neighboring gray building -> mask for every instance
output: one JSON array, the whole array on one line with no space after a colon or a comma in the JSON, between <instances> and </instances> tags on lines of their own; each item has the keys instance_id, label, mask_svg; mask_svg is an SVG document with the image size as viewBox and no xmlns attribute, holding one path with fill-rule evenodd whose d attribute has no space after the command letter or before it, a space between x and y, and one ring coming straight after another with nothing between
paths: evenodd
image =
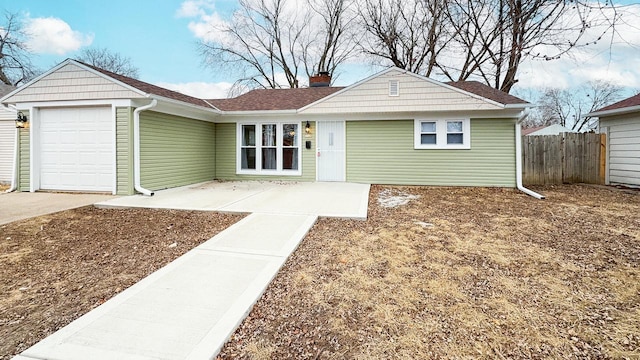
<instances>
[{"instance_id":1,"label":"neighboring gray building","mask_svg":"<svg viewBox=\"0 0 640 360\"><path fill-rule=\"evenodd\" d=\"M640 186L640 94L633 96L588 114L586 116L599 117L599 132L607 134L607 148L605 184L619 184L633 186Z\"/></svg>"}]
</instances>

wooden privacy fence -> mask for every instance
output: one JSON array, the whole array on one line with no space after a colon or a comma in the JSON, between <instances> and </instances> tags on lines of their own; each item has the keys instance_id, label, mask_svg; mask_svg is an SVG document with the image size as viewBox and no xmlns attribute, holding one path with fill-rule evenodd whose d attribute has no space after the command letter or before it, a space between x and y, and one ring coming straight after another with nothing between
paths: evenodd
<instances>
[{"instance_id":1,"label":"wooden privacy fence","mask_svg":"<svg viewBox=\"0 0 640 360\"><path fill-rule=\"evenodd\" d=\"M591 133L565 133L558 135L522 136L523 174L523 185L537 185L571 183L581 183L604 184L606 150L606 135Z\"/></svg>"}]
</instances>

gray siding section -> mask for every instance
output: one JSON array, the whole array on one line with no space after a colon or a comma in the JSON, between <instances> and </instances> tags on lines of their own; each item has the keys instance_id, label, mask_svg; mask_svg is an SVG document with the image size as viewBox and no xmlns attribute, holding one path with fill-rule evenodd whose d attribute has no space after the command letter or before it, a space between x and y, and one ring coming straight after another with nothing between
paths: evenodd
<instances>
[{"instance_id":1,"label":"gray siding section","mask_svg":"<svg viewBox=\"0 0 640 360\"><path fill-rule=\"evenodd\" d=\"M449 186L486 186L515 187L515 132L513 119L471 119L471 150L414 150L414 120L366 121L347 121L347 181L386 184L430 185Z\"/></svg>"},{"instance_id":2,"label":"gray siding section","mask_svg":"<svg viewBox=\"0 0 640 360\"><path fill-rule=\"evenodd\" d=\"M236 175L236 123L218 123L216 126L216 178L222 180L268 180L301 181L315 181L316 173L315 139L302 138L302 176L275 176L253 175ZM306 149L304 142L311 139L312 143L311 149ZM312 134L315 134L315 122L310 122Z\"/></svg>"},{"instance_id":3,"label":"gray siding section","mask_svg":"<svg viewBox=\"0 0 640 360\"><path fill-rule=\"evenodd\" d=\"M608 127L608 155L609 182L615 184L620 184L640 186L640 112L635 113L609 117L600 119L600 127Z\"/></svg>"},{"instance_id":4,"label":"gray siding section","mask_svg":"<svg viewBox=\"0 0 640 360\"><path fill-rule=\"evenodd\" d=\"M146 111L140 115L141 139L141 185L150 190L158 190L211 180L215 179L215 124L208 122L154 112Z\"/></svg>"}]
</instances>

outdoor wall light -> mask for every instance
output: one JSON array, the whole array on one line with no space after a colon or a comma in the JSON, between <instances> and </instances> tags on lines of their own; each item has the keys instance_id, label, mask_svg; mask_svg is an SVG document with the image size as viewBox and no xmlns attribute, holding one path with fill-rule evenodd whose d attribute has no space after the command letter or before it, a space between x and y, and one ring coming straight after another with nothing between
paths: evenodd
<instances>
[{"instance_id":1,"label":"outdoor wall light","mask_svg":"<svg viewBox=\"0 0 640 360\"><path fill-rule=\"evenodd\" d=\"M27 118L22 112L18 112L17 115L17 117L15 121L16 128L23 128L27 127L28 123L28 119Z\"/></svg>"},{"instance_id":2,"label":"outdoor wall light","mask_svg":"<svg viewBox=\"0 0 640 360\"><path fill-rule=\"evenodd\" d=\"M306 121L305 129L305 133L306 135L310 135L311 133L311 127L309 121Z\"/></svg>"}]
</instances>

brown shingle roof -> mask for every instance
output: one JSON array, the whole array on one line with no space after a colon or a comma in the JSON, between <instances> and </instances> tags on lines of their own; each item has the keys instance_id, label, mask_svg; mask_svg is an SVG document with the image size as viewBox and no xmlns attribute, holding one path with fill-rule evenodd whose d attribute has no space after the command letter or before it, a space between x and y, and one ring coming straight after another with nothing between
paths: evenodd
<instances>
[{"instance_id":1,"label":"brown shingle roof","mask_svg":"<svg viewBox=\"0 0 640 360\"><path fill-rule=\"evenodd\" d=\"M75 60L79 63L117 80L141 91L147 93L179 101L208 108L212 108L206 101L187 95L151 84L129 77L117 74L91 65Z\"/></svg>"},{"instance_id":2,"label":"brown shingle roof","mask_svg":"<svg viewBox=\"0 0 640 360\"><path fill-rule=\"evenodd\" d=\"M522 129L521 134L523 135L527 135L534 132L542 129L548 126L537 126L539 127L535 127L524 129Z\"/></svg>"},{"instance_id":3,"label":"brown shingle roof","mask_svg":"<svg viewBox=\"0 0 640 360\"><path fill-rule=\"evenodd\" d=\"M468 92L494 101L504 105L517 104L528 104L529 102L497 89L491 87L477 81L458 81L454 82L447 82L446 84Z\"/></svg>"},{"instance_id":4,"label":"brown shingle roof","mask_svg":"<svg viewBox=\"0 0 640 360\"><path fill-rule=\"evenodd\" d=\"M280 89L261 89L253 90L234 98L226 99L212 99L207 101L219 109L225 111L247 111L270 110L296 110L332 94L342 89L342 87L312 87L308 88Z\"/></svg>"},{"instance_id":5,"label":"brown shingle roof","mask_svg":"<svg viewBox=\"0 0 640 360\"><path fill-rule=\"evenodd\" d=\"M593 112L598 112L614 110L625 108L627 107L640 106L640 94L637 94L637 95L627 98L613 104L607 106Z\"/></svg>"}]
</instances>

